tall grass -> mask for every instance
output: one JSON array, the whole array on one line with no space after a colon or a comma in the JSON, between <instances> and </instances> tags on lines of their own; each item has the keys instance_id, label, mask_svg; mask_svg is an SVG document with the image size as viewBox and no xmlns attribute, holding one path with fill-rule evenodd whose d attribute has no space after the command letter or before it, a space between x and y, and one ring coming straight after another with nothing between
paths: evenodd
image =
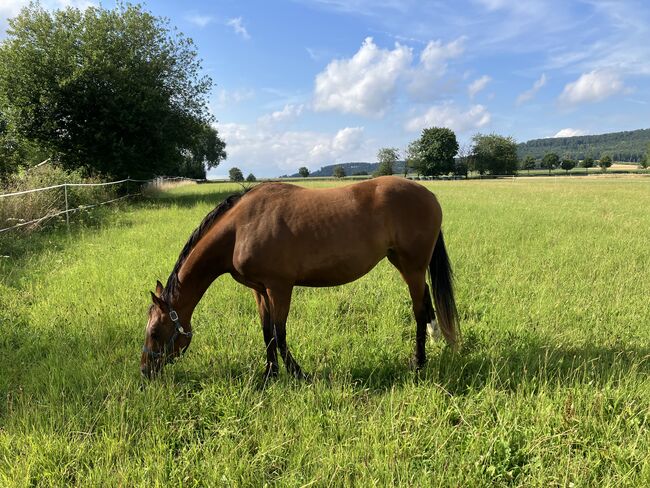
<instances>
[{"instance_id":1,"label":"tall grass","mask_svg":"<svg viewBox=\"0 0 650 488\"><path fill-rule=\"evenodd\" d=\"M149 290L169 273L184 242L203 216L237 185L196 185L173 189L154 200L108 216L99 227L76 226L71 238L64 233L32 234L20 254L0 261L0 486L259 486L266 485L313 486L647 486L650 482L650 328L650 280L646 279L650 256L650 189L646 180L560 180L483 181L426 183L442 201L446 245L455 268L464 342L456 355L439 343L428 345L429 364L419 375L407 368L415 331L407 291L397 272L385 261L356 283L337 288L296 289L288 324L288 343L303 367L315 377L312 383L295 382L285 374L266 386L261 380L264 358L262 335L251 293L227 276L217 279L200 304L194 316L195 337L186 357L167 368L162 379L142 386L138 366Z\"/></svg>"}]
</instances>

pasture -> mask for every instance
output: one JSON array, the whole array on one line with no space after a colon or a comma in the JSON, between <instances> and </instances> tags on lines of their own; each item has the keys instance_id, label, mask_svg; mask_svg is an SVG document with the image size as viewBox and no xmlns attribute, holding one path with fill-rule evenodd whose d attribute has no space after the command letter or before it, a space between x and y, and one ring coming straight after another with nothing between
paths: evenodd
<instances>
[{"instance_id":1,"label":"pasture","mask_svg":"<svg viewBox=\"0 0 650 488\"><path fill-rule=\"evenodd\" d=\"M428 364L419 374L408 368L416 328L408 292L396 270L386 260L360 281L338 288L296 289L287 326L287 340L296 359L314 377L310 384L293 380L282 367L279 379L264 386L261 380L265 357L262 335L252 293L226 275L210 287L193 317L195 336L186 357L166 368L162 378L142 386L139 365L149 294L158 279L165 281L185 241L204 215L238 186L226 184L187 186L170 190L157 198L103 211L101 222L74 225L70 236L63 230L32 235L13 245L10 256L0 259L0 480L1 486L500 486L648 486L650 480L650 180L646 179L539 178L530 180L426 182L442 203L446 244L456 275L456 294L463 336L462 349L455 355L441 343L427 343ZM345 183L305 182L313 186Z\"/></svg>"}]
</instances>

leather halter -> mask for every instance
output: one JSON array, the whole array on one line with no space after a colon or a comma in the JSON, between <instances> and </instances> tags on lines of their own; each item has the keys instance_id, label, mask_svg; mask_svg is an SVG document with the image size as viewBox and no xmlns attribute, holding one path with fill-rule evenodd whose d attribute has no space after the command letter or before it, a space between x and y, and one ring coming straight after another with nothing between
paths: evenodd
<instances>
[{"instance_id":1,"label":"leather halter","mask_svg":"<svg viewBox=\"0 0 650 488\"><path fill-rule=\"evenodd\" d=\"M168 306L169 310L169 316L175 327L174 332L161 351L154 351L150 349L146 345L143 345L143 352L153 359L159 359L173 352L176 339L181 335L191 339L192 335L192 331L186 332L181 324L177 312L170 306Z\"/></svg>"}]
</instances>

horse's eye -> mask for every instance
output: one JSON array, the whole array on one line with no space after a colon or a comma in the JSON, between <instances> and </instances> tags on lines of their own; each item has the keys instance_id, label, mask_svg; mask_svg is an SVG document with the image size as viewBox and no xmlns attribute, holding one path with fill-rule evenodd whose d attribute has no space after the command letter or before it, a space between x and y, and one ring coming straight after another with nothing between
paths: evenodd
<instances>
[{"instance_id":1,"label":"horse's eye","mask_svg":"<svg viewBox=\"0 0 650 488\"><path fill-rule=\"evenodd\" d=\"M151 338L156 341L158 341L159 337L159 335L157 331L153 331L152 333L151 331Z\"/></svg>"}]
</instances>

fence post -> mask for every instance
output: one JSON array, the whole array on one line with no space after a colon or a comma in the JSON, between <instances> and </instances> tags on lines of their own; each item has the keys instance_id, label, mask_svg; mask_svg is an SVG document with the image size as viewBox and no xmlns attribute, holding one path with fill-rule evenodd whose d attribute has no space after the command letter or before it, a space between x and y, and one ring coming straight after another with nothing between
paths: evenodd
<instances>
[{"instance_id":1,"label":"fence post","mask_svg":"<svg viewBox=\"0 0 650 488\"><path fill-rule=\"evenodd\" d=\"M67 183L64 183L64 191L65 201L66 217L66 221L68 232L70 231L69 216L68 196L67 187Z\"/></svg>"}]
</instances>

